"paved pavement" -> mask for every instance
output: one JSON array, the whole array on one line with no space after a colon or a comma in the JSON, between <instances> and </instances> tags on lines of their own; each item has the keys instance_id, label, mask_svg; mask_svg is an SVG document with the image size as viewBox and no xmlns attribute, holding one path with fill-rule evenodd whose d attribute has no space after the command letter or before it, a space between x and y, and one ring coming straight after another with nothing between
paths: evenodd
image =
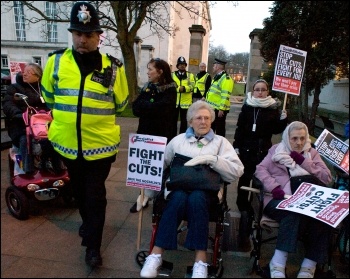
<instances>
[{"instance_id":1,"label":"paved pavement","mask_svg":"<svg viewBox=\"0 0 350 279\"><path fill-rule=\"evenodd\" d=\"M121 125L122 135L122 140L119 153L106 182L108 203L101 252L103 259L103 266L99 268L90 268L84 262L85 248L80 245L81 239L78 235L78 229L81 223L78 211L74 206L67 206L60 200L40 203L32 206L32 213L28 220L20 221L11 216L7 208L4 197L6 189L9 185L9 174L7 158L8 150L1 151L1 278L138 278L140 269L135 260L137 252L137 238L139 215L130 213L129 209L135 201L140 189L125 186L127 158L127 145L129 133L136 133L138 118L118 118L117 122ZM233 247L230 251L223 252L224 278L259 278L260 276L251 273L253 259L249 258L249 253L236 252ZM174 270L170 277L177 278L185 277L186 266L193 264L193 252L182 249L176 251L166 251L163 259L174 262ZM151 217L152 205L143 211L140 250L148 250L151 233ZM227 137L232 143L237 118L241 105L233 104L227 120ZM348 267L340 263L339 255L334 253L334 270L338 278L349 278ZM298 254L289 256L288 269L289 278L295 276L298 269L298 263L302 260ZM235 185L230 185L228 192L228 203L234 216L238 215L235 203L236 194ZM261 264L265 265L273 254L274 244L265 244L263 247Z\"/></svg>"}]
</instances>

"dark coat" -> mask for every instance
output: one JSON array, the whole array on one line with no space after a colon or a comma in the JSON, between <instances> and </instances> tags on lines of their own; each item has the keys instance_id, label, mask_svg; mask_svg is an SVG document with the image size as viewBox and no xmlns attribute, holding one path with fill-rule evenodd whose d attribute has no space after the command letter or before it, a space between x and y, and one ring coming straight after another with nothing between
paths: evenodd
<instances>
[{"instance_id":1,"label":"dark coat","mask_svg":"<svg viewBox=\"0 0 350 279\"><path fill-rule=\"evenodd\" d=\"M9 136L14 144L19 147L19 139L21 136L26 134L24 121L22 117L23 112L25 112L27 108L26 103L22 100L14 100L14 93L20 93L28 96L27 103L31 106L37 109L47 109L46 105L42 103L39 94L40 90L38 87L41 83L34 83L30 85L24 82L21 74L17 74L16 79L16 83L8 86L6 93L2 102L3 111L7 118L8 132ZM32 87L35 89L34 91Z\"/></svg>"},{"instance_id":2,"label":"dark coat","mask_svg":"<svg viewBox=\"0 0 350 279\"><path fill-rule=\"evenodd\" d=\"M272 145L271 139L273 134L278 134L283 132L287 125L287 118L283 120L280 120L280 113L277 106L272 106L267 108L255 107L256 126L256 130L254 133L252 129L254 122L254 107L250 106L245 103L242 107L241 111L238 118L236 132L235 130L234 142L233 144L234 148L239 148L239 151L248 150L255 152L262 153L266 155L269 149Z\"/></svg>"},{"instance_id":3,"label":"dark coat","mask_svg":"<svg viewBox=\"0 0 350 279\"><path fill-rule=\"evenodd\" d=\"M177 93L176 88L176 84L174 83L168 85L158 86L152 83L146 83L139 95L132 105L133 114L139 118L139 123L137 131L138 134L143 134L167 137L168 142L176 135L172 132L177 130L172 127L173 123L173 116L175 112Z\"/></svg>"}]
</instances>

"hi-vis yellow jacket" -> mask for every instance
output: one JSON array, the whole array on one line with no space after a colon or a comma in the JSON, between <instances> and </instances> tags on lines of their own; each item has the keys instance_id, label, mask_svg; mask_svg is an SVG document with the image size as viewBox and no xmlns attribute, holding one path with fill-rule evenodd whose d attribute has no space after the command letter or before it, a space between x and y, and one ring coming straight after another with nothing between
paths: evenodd
<instances>
[{"instance_id":1,"label":"hi-vis yellow jacket","mask_svg":"<svg viewBox=\"0 0 350 279\"><path fill-rule=\"evenodd\" d=\"M128 101L128 89L124 66L120 61L112 57L102 54L102 72L96 70L88 75L84 78L81 74L79 68L74 59L71 48L63 51L59 51L50 56L45 67L41 82L43 96L49 108L52 109L53 119L49 129L48 137L56 151L68 159L75 159L81 153L87 161L106 158L114 155L118 153L118 147L120 143L120 127L116 124L116 113L124 110ZM109 84L102 85L106 73L109 73ZM117 61L112 63L112 60Z\"/></svg>"},{"instance_id":2,"label":"hi-vis yellow jacket","mask_svg":"<svg viewBox=\"0 0 350 279\"><path fill-rule=\"evenodd\" d=\"M230 95L231 95L233 91L234 83L231 77L224 71L222 73L214 77L211 86L207 92L206 101L213 106L213 108L217 110L228 111L230 110Z\"/></svg>"},{"instance_id":3,"label":"hi-vis yellow jacket","mask_svg":"<svg viewBox=\"0 0 350 279\"><path fill-rule=\"evenodd\" d=\"M193 74L187 71L185 72L187 77L183 78L178 78L181 77L178 70L172 73L172 77L178 86L177 89L177 96L176 107L180 107L179 106L183 109L188 109L189 107L192 103L192 95L194 88L195 82L195 78ZM180 86L184 86L185 88L185 92L180 93L179 90Z\"/></svg>"}]
</instances>

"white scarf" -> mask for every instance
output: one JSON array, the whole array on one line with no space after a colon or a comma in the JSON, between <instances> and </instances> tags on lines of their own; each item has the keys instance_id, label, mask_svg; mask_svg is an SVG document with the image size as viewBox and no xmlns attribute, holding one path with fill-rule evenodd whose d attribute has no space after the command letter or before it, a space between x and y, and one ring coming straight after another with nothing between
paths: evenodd
<instances>
[{"instance_id":1,"label":"white scarf","mask_svg":"<svg viewBox=\"0 0 350 279\"><path fill-rule=\"evenodd\" d=\"M289 155L292 151L289 141L289 132L291 125L295 122L293 122L287 126L283 133L281 143L279 143L275 151L275 153L272 157L272 161L277 162L289 168L290 175L293 177L295 176L306 175L311 174L308 172L295 162ZM309 138L308 130L306 125L304 124L305 125L306 135L307 140L303 148L303 154L304 158L311 158L311 155L309 151L311 147L311 141Z\"/></svg>"},{"instance_id":2,"label":"white scarf","mask_svg":"<svg viewBox=\"0 0 350 279\"><path fill-rule=\"evenodd\" d=\"M268 96L265 98L257 98L253 97L251 92L248 92L247 95L246 103L250 106L255 107L260 107L265 108L269 107L277 102L276 101L276 100L271 97L272 96Z\"/></svg>"}]
</instances>

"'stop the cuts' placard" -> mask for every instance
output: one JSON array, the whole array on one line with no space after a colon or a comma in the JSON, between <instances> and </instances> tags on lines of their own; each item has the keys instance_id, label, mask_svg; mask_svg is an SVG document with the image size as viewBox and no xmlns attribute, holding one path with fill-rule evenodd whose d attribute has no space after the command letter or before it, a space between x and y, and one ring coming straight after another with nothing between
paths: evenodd
<instances>
[{"instance_id":1,"label":"'stop the cuts' placard","mask_svg":"<svg viewBox=\"0 0 350 279\"><path fill-rule=\"evenodd\" d=\"M272 89L273 90L290 94L299 96L305 65L307 52L305 51L282 45L280 45L275 67L274 77Z\"/></svg>"}]
</instances>

